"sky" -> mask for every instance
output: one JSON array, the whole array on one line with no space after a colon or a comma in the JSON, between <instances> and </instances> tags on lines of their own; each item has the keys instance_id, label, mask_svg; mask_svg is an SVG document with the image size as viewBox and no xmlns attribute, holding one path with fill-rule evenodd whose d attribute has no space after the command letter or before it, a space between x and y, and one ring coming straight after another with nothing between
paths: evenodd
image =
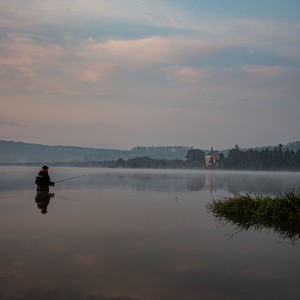
<instances>
[{"instance_id":1,"label":"sky","mask_svg":"<svg viewBox=\"0 0 300 300\"><path fill-rule=\"evenodd\" d=\"M233 147L237 144L241 147L251 147L282 144L300 140L300 0L294 0L147 0L0 0L0 139L51 145L70 145L86 147L128 149L137 146L179 145L205 149L212 147L222 149Z\"/></svg>"}]
</instances>

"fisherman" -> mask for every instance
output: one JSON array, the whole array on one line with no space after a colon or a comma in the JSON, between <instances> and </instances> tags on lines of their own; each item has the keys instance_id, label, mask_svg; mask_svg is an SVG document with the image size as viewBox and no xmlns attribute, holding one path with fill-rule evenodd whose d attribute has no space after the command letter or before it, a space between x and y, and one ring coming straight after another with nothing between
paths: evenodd
<instances>
[{"instance_id":1,"label":"fisherman","mask_svg":"<svg viewBox=\"0 0 300 300\"><path fill-rule=\"evenodd\" d=\"M48 166L43 166L41 170L39 172L37 177L36 178L35 182L37 186L37 191L44 191L49 192L49 186L53 186L56 184L53 182L51 182L50 177L48 173Z\"/></svg>"}]
</instances>

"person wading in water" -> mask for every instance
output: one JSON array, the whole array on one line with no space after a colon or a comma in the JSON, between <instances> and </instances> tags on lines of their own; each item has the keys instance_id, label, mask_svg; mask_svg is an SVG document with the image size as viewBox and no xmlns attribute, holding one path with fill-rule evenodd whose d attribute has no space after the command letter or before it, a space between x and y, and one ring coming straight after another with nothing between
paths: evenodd
<instances>
[{"instance_id":1,"label":"person wading in water","mask_svg":"<svg viewBox=\"0 0 300 300\"><path fill-rule=\"evenodd\" d=\"M51 182L50 177L48 173L48 169L50 169L46 166L43 166L41 170L39 172L37 177L36 178L35 182L37 186L37 193L35 197L35 201L42 214L46 214L47 212L47 206L49 205L50 199L50 198L54 197L54 193L49 193L49 186L53 186L56 184L53 182Z\"/></svg>"},{"instance_id":2,"label":"person wading in water","mask_svg":"<svg viewBox=\"0 0 300 300\"><path fill-rule=\"evenodd\" d=\"M39 172L37 177L36 178L35 182L37 186L37 191L45 191L49 192L49 186L53 186L56 184L53 182L51 182L50 177L48 173L48 169L50 169L46 166L43 166L41 170Z\"/></svg>"}]
</instances>

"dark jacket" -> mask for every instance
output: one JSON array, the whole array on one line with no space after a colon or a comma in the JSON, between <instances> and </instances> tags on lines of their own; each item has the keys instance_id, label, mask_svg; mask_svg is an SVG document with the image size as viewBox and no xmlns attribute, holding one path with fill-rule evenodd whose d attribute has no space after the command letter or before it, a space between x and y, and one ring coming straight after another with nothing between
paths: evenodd
<instances>
[{"instance_id":1,"label":"dark jacket","mask_svg":"<svg viewBox=\"0 0 300 300\"><path fill-rule=\"evenodd\" d=\"M35 182L37 185L37 191L49 191L49 186L54 184L50 181L50 177L48 173L41 170L40 172L39 170L38 176L36 178L36 182Z\"/></svg>"}]
</instances>

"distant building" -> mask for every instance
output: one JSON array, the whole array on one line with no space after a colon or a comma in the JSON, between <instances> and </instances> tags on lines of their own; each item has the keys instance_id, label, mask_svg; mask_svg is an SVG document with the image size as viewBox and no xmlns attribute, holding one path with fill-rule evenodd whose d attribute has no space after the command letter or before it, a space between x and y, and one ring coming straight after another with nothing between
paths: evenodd
<instances>
[{"instance_id":1,"label":"distant building","mask_svg":"<svg viewBox=\"0 0 300 300\"><path fill-rule=\"evenodd\" d=\"M211 149L207 154L205 158L206 162L206 166L207 168L212 167L217 167L219 165L220 157L220 152L216 150L215 149L214 151L212 146Z\"/></svg>"}]
</instances>

